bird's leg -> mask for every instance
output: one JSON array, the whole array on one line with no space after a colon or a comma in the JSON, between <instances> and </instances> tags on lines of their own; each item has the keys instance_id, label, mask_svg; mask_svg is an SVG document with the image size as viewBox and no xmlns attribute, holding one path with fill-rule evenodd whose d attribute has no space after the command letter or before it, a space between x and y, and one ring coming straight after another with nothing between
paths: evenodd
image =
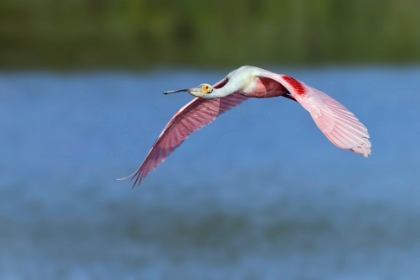
<instances>
[{"instance_id":1,"label":"bird's leg","mask_svg":"<svg viewBox=\"0 0 420 280\"><path fill-rule=\"evenodd\" d=\"M297 102L295 98L291 96L292 95L288 92L285 93L281 96L284 97L294 101Z\"/></svg>"}]
</instances>

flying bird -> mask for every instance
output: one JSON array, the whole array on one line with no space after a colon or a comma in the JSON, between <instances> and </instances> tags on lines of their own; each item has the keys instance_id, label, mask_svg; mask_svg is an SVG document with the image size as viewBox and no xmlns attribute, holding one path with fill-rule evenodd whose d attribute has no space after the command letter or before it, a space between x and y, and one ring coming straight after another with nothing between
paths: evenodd
<instances>
[{"instance_id":1,"label":"flying bird","mask_svg":"<svg viewBox=\"0 0 420 280\"><path fill-rule=\"evenodd\" d=\"M180 92L187 92L194 96L193 100L177 111L164 128L148 153L145 159L138 169L131 175L122 179L131 178L134 182L133 187L137 184L162 162L178 147L185 141L190 134L214 121L220 115L250 98L268 98L281 96L297 102L305 108L310 114L318 127L333 144L341 149L350 150L367 158L371 153L371 145L367 128L352 113L336 100L324 93L303 83L287 75L274 73L257 67L249 66L243 66L231 72L224 78L212 86L205 83L195 87L163 92L169 94Z\"/></svg>"}]
</instances>

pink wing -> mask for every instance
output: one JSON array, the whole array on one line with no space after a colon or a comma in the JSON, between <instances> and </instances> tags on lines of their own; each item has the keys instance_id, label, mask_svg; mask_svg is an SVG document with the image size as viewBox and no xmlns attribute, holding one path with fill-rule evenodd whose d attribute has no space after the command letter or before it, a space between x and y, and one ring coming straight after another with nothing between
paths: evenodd
<instances>
[{"instance_id":1,"label":"pink wing","mask_svg":"<svg viewBox=\"0 0 420 280\"><path fill-rule=\"evenodd\" d=\"M135 179L133 187L149 174L149 172L154 169L162 162L178 147L185 141L190 134L215 120L220 115L232 108L238 105L248 98L238 93L234 93L226 97L215 99L209 99L195 98L179 110L171 119L165 127L152 147L140 167L131 176L131 180ZM217 88L227 81L222 80L213 87Z\"/></svg>"},{"instance_id":2,"label":"pink wing","mask_svg":"<svg viewBox=\"0 0 420 280\"><path fill-rule=\"evenodd\" d=\"M342 149L350 150L367 158L371 153L371 143L369 140L369 134L367 129L358 119L355 115L337 101L326 94L299 81L289 76L274 74L268 71L261 76L272 78L281 83L291 94L310 114L318 127L333 144Z\"/></svg>"}]
</instances>

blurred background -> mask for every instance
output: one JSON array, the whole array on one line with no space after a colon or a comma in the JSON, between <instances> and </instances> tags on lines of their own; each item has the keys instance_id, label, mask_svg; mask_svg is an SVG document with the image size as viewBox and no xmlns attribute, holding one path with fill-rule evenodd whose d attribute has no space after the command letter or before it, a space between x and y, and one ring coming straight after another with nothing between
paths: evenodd
<instances>
[{"instance_id":1,"label":"blurred background","mask_svg":"<svg viewBox=\"0 0 420 280\"><path fill-rule=\"evenodd\" d=\"M177 1L157 0L1 0L0 5L0 279L417 279L420 272L420 147L420 106L420 2L415 0L293 1L244 0L203 2L188 0ZM318 130L309 115L300 105L283 98L247 101L193 135L163 164L132 190L130 182L114 180L132 173L140 164L158 135L175 112L192 98L187 94L164 96L161 91L217 82L233 69L245 64L263 67L278 73L286 73L329 94L344 104L370 129L373 155L367 159L333 146Z\"/></svg>"},{"instance_id":2,"label":"blurred background","mask_svg":"<svg viewBox=\"0 0 420 280\"><path fill-rule=\"evenodd\" d=\"M171 1L159 0L2 0L0 4L0 63L3 68L93 69L104 68L142 69L146 70L156 66L171 67L187 66L194 67L219 68L223 66L235 67L244 63L262 65L297 65L343 63L355 64L364 63L411 63L420 61L420 20L419 16L420 3L415 0L334 1L330 0L311 1L299 0L294 1L248 0L198 2L190 0Z\"/></svg>"}]
</instances>

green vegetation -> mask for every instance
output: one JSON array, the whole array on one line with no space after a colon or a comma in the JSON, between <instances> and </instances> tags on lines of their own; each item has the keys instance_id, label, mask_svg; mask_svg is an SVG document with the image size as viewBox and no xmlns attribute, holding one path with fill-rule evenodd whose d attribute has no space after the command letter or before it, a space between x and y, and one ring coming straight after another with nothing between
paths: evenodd
<instances>
[{"instance_id":1,"label":"green vegetation","mask_svg":"<svg viewBox=\"0 0 420 280\"><path fill-rule=\"evenodd\" d=\"M245 64L286 64L290 65L340 63L420 63L420 0L276 0L214 0L210 1L180 0L175 1L163 0L1 0L0 5L0 68L6 69L23 68L106 68L145 67L155 65L234 66Z\"/></svg>"}]
</instances>

